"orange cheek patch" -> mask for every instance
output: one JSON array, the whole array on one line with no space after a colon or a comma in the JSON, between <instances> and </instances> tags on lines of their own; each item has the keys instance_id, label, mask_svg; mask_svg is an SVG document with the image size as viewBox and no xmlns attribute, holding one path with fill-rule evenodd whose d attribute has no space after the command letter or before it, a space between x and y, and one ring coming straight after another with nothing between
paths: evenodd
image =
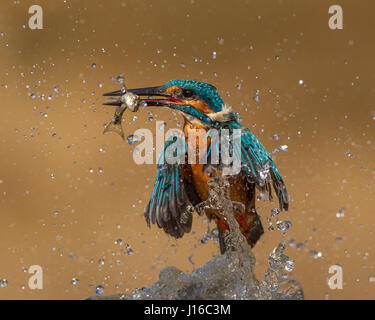
<instances>
[{"instance_id":1,"label":"orange cheek patch","mask_svg":"<svg viewBox=\"0 0 375 320\"><path fill-rule=\"evenodd\" d=\"M192 105L195 109L201 113L213 113L213 112L209 107L209 106L205 101L201 100L184 100L183 103L190 105Z\"/></svg>"}]
</instances>

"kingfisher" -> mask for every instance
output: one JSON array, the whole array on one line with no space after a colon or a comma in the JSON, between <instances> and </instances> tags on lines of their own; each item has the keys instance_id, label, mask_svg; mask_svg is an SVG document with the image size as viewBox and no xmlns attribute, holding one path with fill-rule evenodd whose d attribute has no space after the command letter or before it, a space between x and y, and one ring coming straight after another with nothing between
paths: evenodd
<instances>
[{"instance_id":1,"label":"kingfisher","mask_svg":"<svg viewBox=\"0 0 375 320\"><path fill-rule=\"evenodd\" d=\"M241 125L231 107L225 104L216 87L208 83L191 80L171 80L160 86L131 89L126 91L142 98L147 107L166 107L180 112L184 118L183 131L183 137L172 136L167 140L158 160L156 178L150 200L144 211L144 216L149 227L154 223L172 237L179 238L191 231L194 209L209 199L209 180L223 175L226 165L223 156L223 139L214 139L212 132L220 133L225 131L233 138L235 131L240 132L239 143L229 145L233 147L228 153L233 159L237 159L240 165L238 170L233 170L233 174L227 175L230 186L230 199L233 203L240 204L240 209L234 211L234 216L238 223L241 232L245 237L249 245L253 247L264 232L260 217L257 213L255 204L257 191L267 195L272 200L272 185L278 200L280 210L288 210L289 198L285 184L270 154L249 129ZM208 208L205 212L209 220L214 220L217 224L219 239L220 250L222 254L227 250L224 239L225 233L229 228L225 218L220 214L220 210ZM124 96L124 90L118 90L113 92L105 93L104 96ZM197 139L192 143L188 138L192 132L199 132ZM202 151L198 140L206 138L206 149ZM179 153L179 161L164 161L169 157ZM106 104L121 106L123 98ZM177 143L178 138L184 142L170 152L172 145ZM195 161L201 159L204 153L207 161ZM195 156L189 158L189 151ZM216 156L216 161L210 161L214 158L214 152Z\"/></svg>"}]
</instances>

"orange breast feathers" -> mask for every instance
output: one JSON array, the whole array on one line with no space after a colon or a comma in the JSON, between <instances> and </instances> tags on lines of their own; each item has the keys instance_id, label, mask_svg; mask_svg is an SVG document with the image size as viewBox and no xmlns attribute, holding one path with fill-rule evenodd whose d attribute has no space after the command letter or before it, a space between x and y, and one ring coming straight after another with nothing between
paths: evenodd
<instances>
[{"instance_id":1,"label":"orange breast feathers","mask_svg":"<svg viewBox=\"0 0 375 320\"><path fill-rule=\"evenodd\" d=\"M201 157L206 153L211 141L211 137L205 138L208 131L208 127L204 124L199 121L194 121L192 122L186 122L184 126L184 130L185 140L188 147L189 160L189 164L198 164Z\"/></svg>"},{"instance_id":2,"label":"orange breast feathers","mask_svg":"<svg viewBox=\"0 0 375 320\"><path fill-rule=\"evenodd\" d=\"M211 141L210 137L205 138L208 130L208 127L198 121L192 123L186 122L184 126L185 141L188 147L188 154L190 154L190 160L188 157L188 163L191 169L189 178L192 182L198 194L202 201L207 200L209 195L209 187L207 182L212 178L203 171L204 164L199 163L200 157L206 153ZM231 187L230 190L230 194L231 200L242 203L246 206L250 205L249 190L247 179L239 175L234 177L229 178ZM220 217L220 213L211 209L207 211L207 216L211 217L213 215ZM218 169L216 172L212 172L212 174L220 177L221 173ZM247 222L238 220L241 226L247 225Z\"/></svg>"},{"instance_id":3,"label":"orange breast feathers","mask_svg":"<svg viewBox=\"0 0 375 320\"><path fill-rule=\"evenodd\" d=\"M203 114L212 113L214 113L210 108L208 104L203 100L185 99L187 100L182 100L184 104L190 105L192 106L198 111Z\"/></svg>"},{"instance_id":4,"label":"orange breast feathers","mask_svg":"<svg viewBox=\"0 0 375 320\"><path fill-rule=\"evenodd\" d=\"M196 190L202 200L206 200L208 197L208 192L209 190L207 181L211 178L203 172L204 163L200 163L200 158L205 155L207 151L211 140L209 136L206 140L206 135L208 130L207 126L203 124L198 121L194 121L193 123L186 122L184 126L185 139L187 146L188 150L188 157L187 161L191 168L192 180Z\"/></svg>"}]
</instances>

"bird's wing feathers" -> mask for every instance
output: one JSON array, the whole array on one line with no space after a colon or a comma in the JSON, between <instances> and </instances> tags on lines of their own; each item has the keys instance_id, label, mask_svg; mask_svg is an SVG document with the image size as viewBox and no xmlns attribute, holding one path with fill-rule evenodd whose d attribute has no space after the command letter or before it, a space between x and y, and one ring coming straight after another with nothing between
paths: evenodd
<instances>
[{"instance_id":1,"label":"bird's wing feathers","mask_svg":"<svg viewBox=\"0 0 375 320\"><path fill-rule=\"evenodd\" d=\"M183 166L179 159L185 158L185 150L184 146L185 142L181 138L175 137L171 137L166 143L158 161L157 175L151 198L145 210L144 215L149 226L151 223L156 224L166 232L176 238L180 238L185 233L191 231L192 219L192 214L188 207L191 202L195 205L196 200L192 198L189 186L189 182L183 177ZM171 164L170 157L174 155L179 154L175 162Z\"/></svg>"},{"instance_id":2,"label":"bird's wing feathers","mask_svg":"<svg viewBox=\"0 0 375 320\"><path fill-rule=\"evenodd\" d=\"M256 137L246 128L241 125L236 121L231 121L220 124L220 129L228 129L232 134L234 129L241 129L241 144L236 144L230 139L231 147L233 150L233 156L238 158L236 159L241 162L241 173L245 175L248 179L248 181L256 184L259 189L268 191L270 199L272 199L272 195L271 184L272 184L279 201L280 209L288 210L289 197L284 182L273 161L270 155ZM219 149L218 146L211 146L211 150L213 148Z\"/></svg>"},{"instance_id":3,"label":"bird's wing feathers","mask_svg":"<svg viewBox=\"0 0 375 320\"><path fill-rule=\"evenodd\" d=\"M188 177L186 170L190 166L182 164L179 160L174 162L169 160L171 156L179 154L181 160L186 158L186 145L183 139L174 136L167 141L159 158L156 180L154 186L151 198L145 210L144 214L148 225L155 223L167 233L178 239L191 230L192 220L192 213L188 208L189 204L197 205L201 201ZM234 129L241 129L241 144L232 144L232 156L237 157L241 164L241 174L245 175L250 183L255 183L258 188L268 191L271 200L272 196L271 183L279 200L280 209L284 210L288 210L289 198L284 182L273 161L270 155L254 135L246 128L235 121L231 121L220 124L220 129L228 129L232 134ZM220 158L219 149L220 140L216 140L216 145L212 139L207 152L208 160L210 160L212 151L215 149ZM176 144L175 148L169 148L174 144Z\"/></svg>"}]
</instances>

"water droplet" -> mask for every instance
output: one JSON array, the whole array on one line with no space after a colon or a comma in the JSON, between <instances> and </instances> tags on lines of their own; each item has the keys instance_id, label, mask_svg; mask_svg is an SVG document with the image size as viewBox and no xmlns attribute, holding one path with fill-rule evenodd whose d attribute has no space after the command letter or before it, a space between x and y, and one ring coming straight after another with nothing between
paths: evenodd
<instances>
[{"instance_id":1,"label":"water droplet","mask_svg":"<svg viewBox=\"0 0 375 320\"><path fill-rule=\"evenodd\" d=\"M105 262L104 258L102 258L98 260L98 264L100 265L104 265L105 263Z\"/></svg>"},{"instance_id":2,"label":"water droplet","mask_svg":"<svg viewBox=\"0 0 375 320\"><path fill-rule=\"evenodd\" d=\"M33 101L34 100L36 96L34 95L36 94L32 93L31 92L30 97Z\"/></svg>"},{"instance_id":3,"label":"water droplet","mask_svg":"<svg viewBox=\"0 0 375 320\"><path fill-rule=\"evenodd\" d=\"M122 85L123 84L125 79L123 75L119 75L118 77L117 75L116 82L117 84L121 84Z\"/></svg>"},{"instance_id":4,"label":"water droplet","mask_svg":"<svg viewBox=\"0 0 375 320\"><path fill-rule=\"evenodd\" d=\"M7 287L8 285L8 280L6 279L0 279L0 287Z\"/></svg>"},{"instance_id":5,"label":"water droplet","mask_svg":"<svg viewBox=\"0 0 375 320\"><path fill-rule=\"evenodd\" d=\"M127 138L127 141L129 145L133 145L140 140L139 139L137 136L133 135L129 135Z\"/></svg>"},{"instance_id":6,"label":"water droplet","mask_svg":"<svg viewBox=\"0 0 375 320\"><path fill-rule=\"evenodd\" d=\"M272 154L280 152L286 152L288 151L288 147L287 145L284 145L280 146L281 147L275 149L272 153Z\"/></svg>"},{"instance_id":7,"label":"water droplet","mask_svg":"<svg viewBox=\"0 0 375 320\"><path fill-rule=\"evenodd\" d=\"M301 85L305 84L304 83L304 81L303 80L299 80L298 84L299 83Z\"/></svg>"},{"instance_id":8,"label":"water droplet","mask_svg":"<svg viewBox=\"0 0 375 320\"><path fill-rule=\"evenodd\" d=\"M322 253L319 251L311 250L309 253L311 257L313 257L315 259L322 257Z\"/></svg>"},{"instance_id":9,"label":"water droplet","mask_svg":"<svg viewBox=\"0 0 375 320\"><path fill-rule=\"evenodd\" d=\"M276 227L281 231L287 231L292 225L292 224L289 220L285 220L283 221L277 221L276 223Z\"/></svg>"},{"instance_id":10,"label":"water droplet","mask_svg":"<svg viewBox=\"0 0 375 320\"><path fill-rule=\"evenodd\" d=\"M136 122L138 118L137 116L134 116L131 121L130 124L132 122Z\"/></svg>"},{"instance_id":11,"label":"water droplet","mask_svg":"<svg viewBox=\"0 0 375 320\"><path fill-rule=\"evenodd\" d=\"M355 157L351 152L347 151L345 154L347 157L354 158Z\"/></svg>"},{"instance_id":12,"label":"water droplet","mask_svg":"<svg viewBox=\"0 0 375 320\"><path fill-rule=\"evenodd\" d=\"M53 88L56 93L60 92L59 91L59 85L55 85Z\"/></svg>"},{"instance_id":13,"label":"water droplet","mask_svg":"<svg viewBox=\"0 0 375 320\"><path fill-rule=\"evenodd\" d=\"M343 242L343 237L337 237L336 236L335 241L339 243Z\"/></svg>"},{"instance_id":14,"label":"water droplet","mask_svg":"<svg viewBox=\"0 0 375 320\"><path fill-rule=\"evenodd\" d=\"M72 278L71 283L74 287L75 286L79 284L79 279L77 278Z\"/></svg>"},{"instance_id":15,"label":"water droplet","mask_svg":"<svg viewBox=\"0 0 375 320\"><path fill-rule=\"evenodd\" d=\"M212 52L212 59L216 59L217 54L214 50L214 52Z\"/></svg>"},{"instance_id":16,"label":"water droplet","mask_svg":"<svg viewBox=\"0 0 375 320\"><path fill-rule=\"evenodd\" d=\"M96 68L98 66L94 63L92 63L91 67L94 68Z\"/></svg>"},{"instance_id":17,"label":"water droplet","mask_svg":"<svg viewBox=\"0 0 375 320\"><path fill-rule=\"evenodd\" d=\"M101 153L105 153L105 149L104 148L100 148L99 151Z\"/></svg>"},{"instance_id":18,"label":"water droplet","mask_svg":"<svg viewBox=\"0 0 375 320\"><path fill-rule=\"evenodd\" d=\"M261 179L264 180L266 180L269 174L269 168L264 168L266 169L260 170L259 174Z\"/></svg>"},{"instance_id":19,"label":"water droplet","mask_svg":"<svg viewBox=\"0 0 375 320\"><path fill-rule=\"evenodd\" d=\"M104 287L102 285L98 285L95 289L95 293L100 294L98 295L102 295L104 292Z\"/></svg>"},{"instance_id":20,"label":"water droplet","mask_svg":"<svg viewBox=\"0 0 375 320\"><path fill-rule=\"evenodd\" d=\"M275 217L279 215L280 214L280 210L278 208L275 208L271 209L271 217Z\"/></svg>"},{"instance_id":21,"label":"water droplet","mask_svg":"<svg viewBox=\"0 0 375 320\"><path fill-rule=\"evenodd\" d=\"M115 244L118 245L122 245L123 241L121 238L119 238L115 240Z\"/></svg>"},{"instance_id":22,"label":"water droplet","mask_svg":"<svg viewBox=\"0 0 375 320\"><path fill-rule=\"evenodd\" d=\"M292 260L290 259L286 261L285 268L286 271L290 272L294 269L295 265L295 262Z\"/></svg>"},{"instance_id":23,"label":"water droplet","mask_svg":"<svg viewBox=\"0 0 375 320\"><path fill-rule=\"evenodd\" d=\"M126 254L129 255L133 255L134 251L133 253L133 250L129 244L125 244L126 250L127 250Z\"/></svg>"},{"instance_id":24,"label":"water droplet","mask_svg":"<svg viewBox=\"0 0 375 320\"><path fill-rule=\"evenodd\" d=\"M279 150L280 148L280 151L284 152L288 151L288 146L287 145L284 145L280 146Z\"/></svg>"},{"instance_id":25,"label":"water droplet","mask_svg":"<svg viewBox=\"0 0 375 320\"><path fill-rule=\"evenodd\" d=\"M234 114L237 121L237 122L241 123L243 119L241 115L240 117L240 114L237 112L234 113Z\"/></svg>"},{"instance_id":26,"label":"water droplet","mask_svg":"<svg viewBox=\"0 0 375 320\"><path fill-rule=\"evenodd\" d=\"M338 212L336 213L336 217L339 218L343 218L345 215L346 209L344 208L340 208Z\"/></svg>"},{"instance_id":27,"label":"water droplet","mask_svg":"<svg viewBox=\"0 0 375 320\"><path fill-rule=\"evenodd\" d=\"M143 109L145 109L147 106L147 102L143 100L141 102L140 100L139 106Z\"/></svg>"},{"instance_id":28,"label":"water droplet","mask_svg":"<svg viewBox=\"0 0 375 320\"><path fill-rule=\"evenodd\" d=\"M158 127L159 130L161 130L165 129L166 125L166 122L161 122Z\"/></svg>"},{"instance_id":29,"label":"water droplet","mask_svg":"<svg viewBox=\"0 0 375 320\"><path fill-rule=\"evenodd\" d=\"M280 135L278 134L274 134L273 137L274 140L276 141L280 140Z\"/></svg>"},{"instance_id":30,"label":"water droplet","mask_svg":"<svg viewBox=\"0 0 375 320\"><path fill-rule=\"evenodd\" d=\"M296 242L294 238L291 238L289 241L289 245L291 248L295 248L296 246Z\"/></svg>"}]
</instances>

